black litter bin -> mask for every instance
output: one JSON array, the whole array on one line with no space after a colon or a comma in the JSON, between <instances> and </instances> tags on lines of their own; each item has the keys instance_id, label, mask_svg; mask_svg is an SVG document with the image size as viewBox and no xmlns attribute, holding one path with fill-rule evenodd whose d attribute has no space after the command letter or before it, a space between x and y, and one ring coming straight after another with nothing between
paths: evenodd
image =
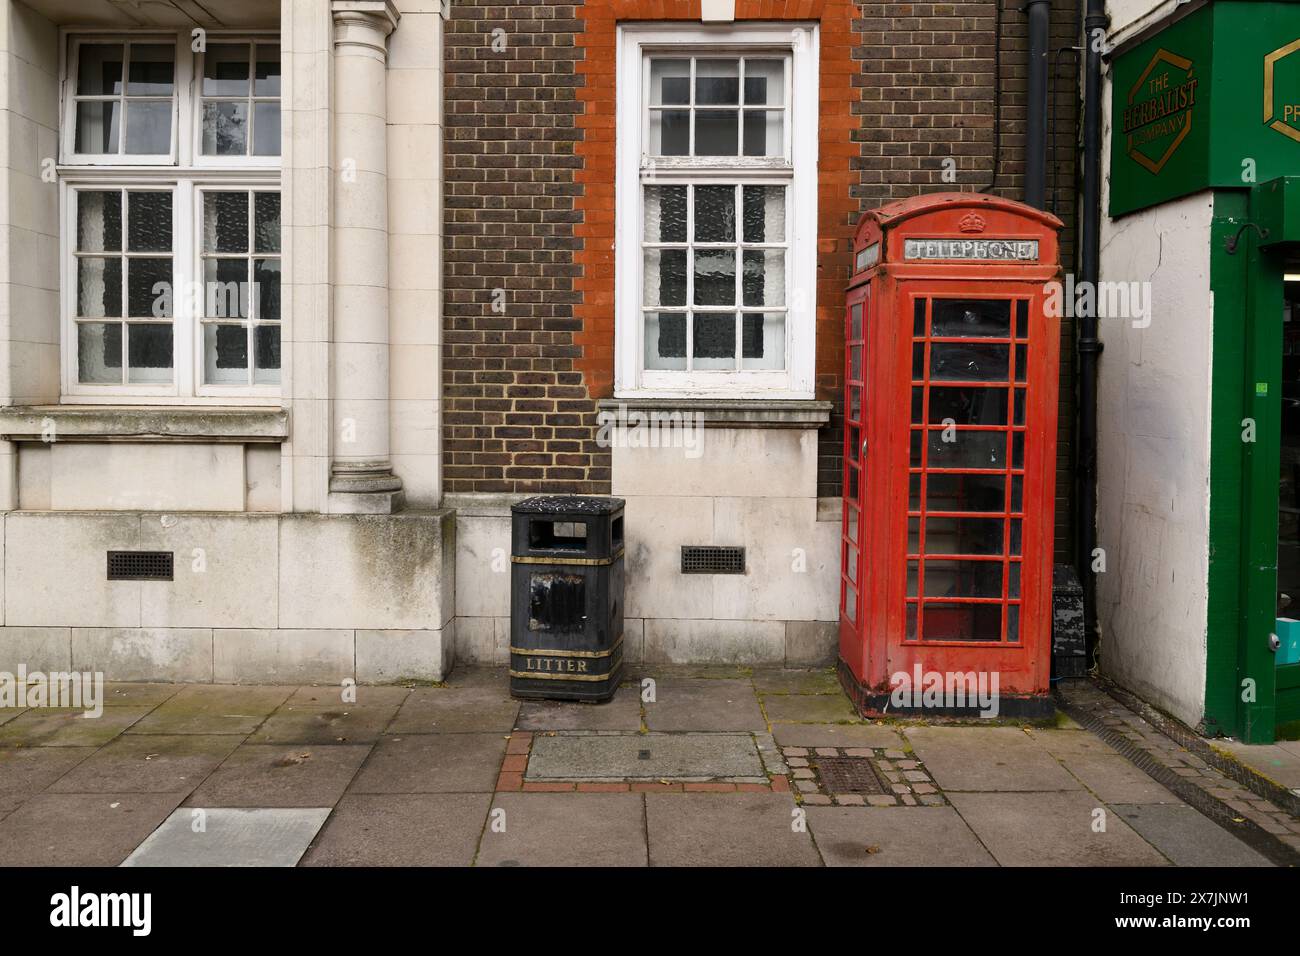
<instances>
[{"instance_id":1,"label":"black litter bin","mask_svg":"<svg viewBox=\"0 0 1300 956\"><path fill-rule=\"evenodd\" d=\"M512 554L510 684L513 697L605 702L614 695L621 677L623 660L624 572L623 499L581 496L543 496L528 499L512 506Z\"/></svg>"}]
</instances>

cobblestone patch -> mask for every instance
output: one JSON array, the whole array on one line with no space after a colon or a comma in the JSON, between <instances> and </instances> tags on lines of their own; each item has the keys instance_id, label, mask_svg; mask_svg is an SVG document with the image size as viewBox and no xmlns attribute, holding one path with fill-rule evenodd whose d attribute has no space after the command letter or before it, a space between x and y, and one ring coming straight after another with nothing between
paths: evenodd
<instances>
[{"instance_id":1,"label":"cobblestone patch","mask_svg":"<svg viewBox=\"0 0 1300 956\"><path fill-rule=\"evenodd\" d=\"M1069 705L1091 716L1111 731L1126 739L1139 751L1183 780L1204 792L1206 796L1224 805L1242 820L1248 820L1293 851L1300 852L1300 819L1216 768L1142 716L1088 680L1061 681L1056 690Z\"/></svg>"},{"instance_id":2,"label":"cobblestone patch","mask_svg":"<svg viewBox=\"0 0 1300 956\"><path fill-rule=\"evenodd\" d=\"M922 763L911 754L890 748L840 747L784 747L782 752L789 767L796 794L802 803L813 805L867 806L943 806L948 802Z\"/></svg>"}]
</instances>

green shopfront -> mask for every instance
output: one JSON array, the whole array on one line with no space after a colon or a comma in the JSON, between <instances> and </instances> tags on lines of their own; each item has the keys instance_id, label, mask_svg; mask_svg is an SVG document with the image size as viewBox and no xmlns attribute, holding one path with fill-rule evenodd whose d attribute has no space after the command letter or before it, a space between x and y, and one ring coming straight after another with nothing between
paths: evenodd
<instances>
[{"instance_id":1,"label":"green shopfront","mask_svg":"<svg viewBox=\"0 0 1300 956\"><path fill-rule=\"evenodd\" d=\"M1117 28L1108 70L1109 106L1100 285L1096 293L1104 351L1099 371L1097 603L1102 671L1204 732L1268 743L1281 725L1300 720L1300 325L1300 3L1234 0L1188 3L1166 19Z\"/></svg>"}]
</instances>

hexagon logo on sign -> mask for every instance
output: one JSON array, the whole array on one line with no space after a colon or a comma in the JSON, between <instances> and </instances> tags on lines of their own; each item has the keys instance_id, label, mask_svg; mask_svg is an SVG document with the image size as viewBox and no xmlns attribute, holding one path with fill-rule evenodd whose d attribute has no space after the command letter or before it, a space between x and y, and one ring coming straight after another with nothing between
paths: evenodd
<instances>
[{"instance_id":1,"label":"hexagon logo on sign","mask_svg":"<svg viewBox=\"0 0 1300 956\"><path fill-rule=\"evenodd\" d=\"M1128 156L1155 175L1159 173L1191 131L1198 83L1191 60L1160 48L1131 89L1121 119Z\"/></svg>"},{"instance_id":2,"label":"hexagon logo on sign","mask_svg":"<svg viewBox=\"0 0 1300 956\"><path fill-rule=\"evenodd\" d=\"M1300 141L1300 38L1267 54L1264 59L1264 71L1263 122L1270 128L1296 141Z\"/></svg>"}]
</instances>

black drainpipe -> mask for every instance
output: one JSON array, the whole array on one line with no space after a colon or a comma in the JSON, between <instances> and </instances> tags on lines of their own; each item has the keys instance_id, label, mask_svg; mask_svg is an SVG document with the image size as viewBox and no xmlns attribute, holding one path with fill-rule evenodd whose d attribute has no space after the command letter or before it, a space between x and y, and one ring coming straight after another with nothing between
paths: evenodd
<instances>
[{"instance_id":1,"label":"black drainpipe","mask_svg":"<svg viewBox=\"0 0 1300 956\"><path fill-rule=\"evenodd\" d=\"M1038 209L1046 209L1047 119L1048 47L1051 5L1049 0L1027 0L1025 7L1028 19L1028 73L1024 202Z\"/></svg>"},{"instance_id":2,"label":"black drainpipe","mask_svg":"<svg viewBox=\"0 0 1300 956\"><path fill-rule=\"evenodd\" d=\"M1077 566L1084 592L1086 632L1089 664L1095 661L1097 630L1093 553L1096 547L1097 463L1097 364L1103 345L1099 339L1097 318L1095 313L1077 316L1078 431L1077 438ZM1080 234L1079 281L1094 288L1099 276L1099 258L1101 147L1101 59L1105 32L1109 22L1102 0L1086 0L1083 41L1085 50L1082 176L1082 226Z\"/></svg>"}]
</instances>

